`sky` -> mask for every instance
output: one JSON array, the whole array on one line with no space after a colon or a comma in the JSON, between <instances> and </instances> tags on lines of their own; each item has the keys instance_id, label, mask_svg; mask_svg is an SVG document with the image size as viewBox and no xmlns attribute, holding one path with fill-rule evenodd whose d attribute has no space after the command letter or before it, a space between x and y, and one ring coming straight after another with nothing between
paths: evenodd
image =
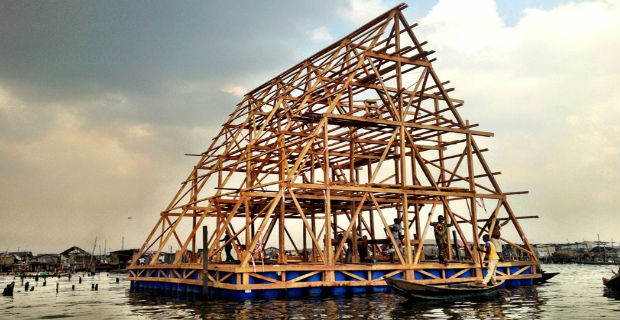
<instances>
[{"instance_id":1,"label":"sky","mask_svg":"<svg viewBox=\"0 0 620 320\"><path fill-rule=\"evenodd\" d=\"M325 1L182 1L0 1L0 177L0 250L29 250L37 253L58 252L75 245L91 251L95 238L109 250L140 246L197 159L183 155L203 152L245 93L342 37L399 2L375 0ZM531 243L600 240L620 242L620 36L620 4L616 1L543 1L441 0L409 2L404 14L409 23L420 23L413 32L435 52L434 67L442 81L451 80L452 97L466 100L460 110L462 117L480 125L477 129L494 132L495 136L478 142L491 150L484 155L493 170L502 172L498 179L504 191L530 191L527 195L513 196L509 202L518 215L537 215L541 218L521 222Z\"/></svg>"}]
</instances>

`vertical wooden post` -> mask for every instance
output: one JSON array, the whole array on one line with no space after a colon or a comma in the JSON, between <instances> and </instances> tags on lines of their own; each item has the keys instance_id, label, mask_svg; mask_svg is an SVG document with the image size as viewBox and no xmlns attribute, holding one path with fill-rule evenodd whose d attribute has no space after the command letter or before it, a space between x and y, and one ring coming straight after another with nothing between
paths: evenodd
<instances>
[{"instance_id":1,"label":"vertical wooden post","mask_svg":"<svg viewBox=\"0 0 620 320\"><path fill-rule=\"evenodd\" d=\"M279 239L279 246L278 263L285 264L287 263L287 258L285 250L285 204L283 196L280 203L279 218L279 233L278 231ZM285 159L286 156L283 150L284 144L284 136L282 132L281 121L278 117L277 125L278 135L279 157L279 163L278 176L280 181L283 181L285 177L285 172L288 166ZM279 186L279 190L283 195L285 191L281 182Z\"/></svg>"},{"instance_id":2,"label":"vertical wooden post","mask_svg":"<svg viewBox=\"0 0 620 320\"><path fill-rule=\"evenodd\" d=\"M208 251L209 253L208 246L208 228L207 226L203 226L203 294L207 300L209 299L208 280Z\"/></svg>"},{"instance_id":3,"label":"vertical wooden post","mask_svg":"<svg viewBox=\"0 0 620 320\"><path fill-rule=\"evenodd\" d=\"M309 257L309 254L308 256L304 256L307 254L307 230L306 225L302 222L303 248L302 262L307 262Z\"/></svg>"},{"instance_id":4,"label":"vertical wooden post","mask_svg":"<svg viewBox=\"0 0 620 320\"><path fill-rule=\"evenodd\" d=\"M400 141L399 149L400 163L400 183L403 190L406 188L407 182L406 157L405 134L406 128L404 124L406 116L406 111L404 107L403 98L402 71L401 61L397 61L396 65L398 101L398 105L396 109L399 113L399 121L401 122L399 139ZM407 193L403 191L401 207L402 215L402 220L404 231L405 260L407 264L413 264L413 259L411 247L409 224L409 216L408 212L409 208ZM401 52L400 33L400 24L399 15L394 15L394 32L396 51L399 56ZM407 278L413 280L413 273L410 269L406 274ZM411 155L413 158L413 151Z\"/></svg>"},{"instance_id":5,"label":"vertical wooden post","mask_svg":"<svg viewBox=\"0 0 620 320\"><path fill-rule=\"evenodd\" d=\"M330 181L330 177L329 173L330 169L329 165L328 136L328 122L326 116L323 131L324 159L324 172L325 194L325 222L324 220L325 230L324 239L325 243L326 259L325 264L328 266L334 266L334 256L332 242L331 211L331 192L329 188ZM327 281L334 281L334 271L326 271L324 279Z\"/></svg>"},{"instance_id":6,"label":"vertical wooden post","mask_svg":"<svg viewBox=\"0 0 620 320\"><path fill-rule=\"evenodd\" d=\"M482 277L482 261L480 261L479 250L479 243L477 235L477 211L475 191L474 170L473 166L472 147L472 137L471 132L469 126L469 121L466 121L466 128L468 131L466 135L467 153L467 158L469 187L469 191L473 193L470 199L471 212L472 234L473 252L472 260L476 266L480 266L475 269L476 277Z\"/></svg>"},{"instance_id":7,"label":"vertical wooden post","mask_svg":"<svg viewBox=\"0 0 620 320\"><path fill-rule=\"evenodd\" d=\"M460 255L458 245L458 240L455 229L454 231L453 229L452 234L454 241L454 248L456 255L456 259L459 260L460 260Z\"/></svg>"},{"instance_id":8,"label":"vertical wooden post","mask_svg":"<svg viewBox=\"0 0 620 320\"><path fill-rule=\"evenodd\" d=\"M315 205L311 204L311 214L312 212L311 219L311 225L313 234L317 235L316 230L316 223L314 210L314 206ZM315 245L314 240L312 243L312 257L311 262L316 262L316 258L318 253L319 248Z\"/></svg>"},{"instance_id":9,"label":"vertical wooden post","mask_svg":"<svg viewBox=\"0 0 620 320\"><path fill-rule=\"evenodd\" d=\"M445 168L444 155L442 146L443 142L442 137L443 135L439 134L437 138L438 146L439 144L438 154L440 166L441 168ZM445 205L443 205L443 214L446 223L450 224L451 222L456 224L456 221L451 221L450 215L448 213L448 207ZM440 186L445 187L446 183L445 171L440 169L439 176L440 174L439 183ZM447 259L451 260L452 258L451 239L448 235L447 240L447 244L448 250L447 255ZM436 113L439 113L439 102L437 98L433 99L434 105L434 109ZM440 121L438 117L436 120L436 125L440 127Z\"/></svg>"},{"instance_id":10,"label":"vertical wooden post","mask_svg":"<svg viewBox=\"0 0 620 320\"><path fill-rule=\"evenodd\" d=\"M192 201L196 200L198 193L198 189L197 180L198 170L196 166L195 166L193 170L192 177L192 193L191 197ZM192 237L192 248L190 256L190 261L193 263L197 262L197 258L196 239L195 237ZM197 211L196 210L192 210L193 215L192 216L192 229L193 231L196 226L196 222L197 218L196 215ZM180 253L183 254L183 252Z\"/></svg>"}]
</instances>

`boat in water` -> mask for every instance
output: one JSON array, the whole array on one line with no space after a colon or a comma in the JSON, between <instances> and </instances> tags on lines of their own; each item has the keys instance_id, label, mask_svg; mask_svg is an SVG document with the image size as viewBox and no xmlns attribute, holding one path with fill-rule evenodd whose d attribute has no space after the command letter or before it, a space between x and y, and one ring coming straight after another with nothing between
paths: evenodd
<instances>
[{"instance_id":1,"label":"boat in water","mask_svg":"<svg viewBox=\"0 0 620 320\"><path fill-rule=\"evenodd\" d=\"M410 299L433 300L454 300L475 298L490 297L498 293L498 290L504 282L499 282L495 285L487 286L481 285L480 282L470 282L435 285L422 284L410 281L389 277L384 279L390 287L397 293Z\"/></svg>"},{"instance_id":2,"label":"boat in water","mask_svg":"<svg viewBox=\"0 0 620 320\"><path fill-rule=\"evenodd\" d=\"M546 282L550 279L559 274L559 272L548 272L542 271L541 276L540 278L536 278L532 281L534 281L534 284L541 284Z\"/></svg>"},{"instance_id":3,"label":"boat in water","mask_svg":"<svg viewBox=\"0 0 620 320\"><path fill-rule=\"evenodd\" d=\"M603 284L608 288L616 291L620 291L620 273L615 273L615 274L613 277L609 278L603 278Z\"/></svg>"}]
</instances>

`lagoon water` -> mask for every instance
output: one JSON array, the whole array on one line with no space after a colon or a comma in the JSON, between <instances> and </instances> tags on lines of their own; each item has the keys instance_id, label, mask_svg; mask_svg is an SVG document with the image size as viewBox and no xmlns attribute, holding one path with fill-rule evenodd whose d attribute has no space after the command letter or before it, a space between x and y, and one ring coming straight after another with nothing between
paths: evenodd
<instances>
[{"instance_id":1,"label":"lagoon water","mask_svg":"<svg viewBox=\"0 0 620 320\"><path fill-rule=\"evenodd\" d=\"M19 278L0 276L1 289L12 281L16 282L15 297L0 297L0 319L58 319L63 318L86 319L228 319L232 318L243 319L596 319L601 318L620 319L620 297L605 291L600 277L610 275L612 269L617 270L617 266L581 265L542 265L549 272L557 271L562 272L545 285L504 290L499 297L485 301L438 302L429 303L409 301L394 294L381 293L343 297L308 298L300 300L278 299L239 301L216 300L207 302L158 296L151 294L129 292L129 282L121 280L124 275L102 273L92 277L84 276L82 284L78 284L78 274L74 274L70 282L67 278L48 278L46 287L41 278L37 283L33 279L23 280L35 285L35 291L25 293ZM93 283L98 284L99 291L90 290ZM120 283L116 284L116 277L121 277ZM76 286L75 292L71 290L71 284ZM56 283L60 284L56 294Z\"/></svg>"}]
</instances>

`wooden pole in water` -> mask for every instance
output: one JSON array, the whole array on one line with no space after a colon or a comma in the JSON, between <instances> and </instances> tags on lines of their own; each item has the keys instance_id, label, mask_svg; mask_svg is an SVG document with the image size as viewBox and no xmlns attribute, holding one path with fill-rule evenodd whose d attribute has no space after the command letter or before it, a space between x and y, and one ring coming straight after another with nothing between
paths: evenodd
<instances>
[{"instance_id":1,"label":"wooden pole in water","mask_svg":"<svg viewBox=\"0 0 620 320\"><path fill-rule=\"evenodd\" d=\"M203 293L207 300L208 298L209 300L208 285L208 228L207 226L203 226Z\"/></svg>"}]
</instances>

